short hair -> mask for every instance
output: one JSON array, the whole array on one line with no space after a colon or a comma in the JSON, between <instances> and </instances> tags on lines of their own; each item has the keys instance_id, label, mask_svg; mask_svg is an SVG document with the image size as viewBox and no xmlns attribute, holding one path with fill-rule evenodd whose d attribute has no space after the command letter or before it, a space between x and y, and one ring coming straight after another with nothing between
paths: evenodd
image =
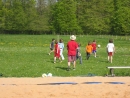
<instances>
[{"instance_id":1,"label":"short hair","mask_svg":"<svg viewBox=\"0 0 130 98\"><path fill-rule=\"evenodd\" d=\"M109 39L109 43L113 43L113 40L111 39Z\"/></svg>"},{"instance_id":2,"label":"short hair","mask_svg":"<svg viewBox=\"0 0 130 98\"><path fill-rule=\"evenodd\" d=\"M89 40L88 45L91 45L91 42Z\"/></svg>"},{"instance_id":3,"label":"short hair","mask_svg":"<svg viewBox=\"0 0 130 98\"><path fill-rule=\"evenodd\" d=\"M55 44L59 43L57 42L59 41L55 40Z\"/></svg>"},{"instance_id":4,"label":"short hair","mask_svg":"<svg viewBox=\"0 0 130 98\"><path fill-rule=\"evenodd\" d=\"M53 41L56 39L52 38L52 42Z\"/></svg>"},{"instance_id":5,"label":"short hair","mask_svg":"<svg viewBox=\"0 0 130 98\"><path fill-rule=\"evenodd\" d=\"M64 41L61 39L58 41L61 43Z\"/></svg>"},{"instance_id":6,"label":"short hair","mask_svg":"<svg viewBox=\"0 0 130 98\"><path fill-rule=\"evenodd\" d=\"M94 42L96 42L95 38L93 41Z\"/></svg>"}]
</instances>

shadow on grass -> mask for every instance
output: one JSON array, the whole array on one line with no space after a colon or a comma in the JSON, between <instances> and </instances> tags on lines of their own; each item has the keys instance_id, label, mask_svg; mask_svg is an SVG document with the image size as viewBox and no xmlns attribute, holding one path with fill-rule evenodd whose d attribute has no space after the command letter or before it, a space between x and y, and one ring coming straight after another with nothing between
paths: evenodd
<instances>
[{"instance_id":1,"label":"shadow on grass","mask_svg":"<svg viewBox=\"0 0 130 98\"><path fill-rule=\"evenodd\" d=\"M56 68L64 70L67 70L67 67L61 67L57 66L59 67L54 67Z\"/></svg>"}]
</instances>

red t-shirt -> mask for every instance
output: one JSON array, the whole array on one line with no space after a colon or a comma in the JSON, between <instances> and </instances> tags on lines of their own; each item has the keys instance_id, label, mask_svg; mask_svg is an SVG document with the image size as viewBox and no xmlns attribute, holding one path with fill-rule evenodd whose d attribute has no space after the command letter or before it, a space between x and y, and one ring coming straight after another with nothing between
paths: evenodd
<instances>
[{"instance_id":1,"label":"red t-shirt","mask_svg":"<svg viewBox=\"0 0 130 98\"><path fill-rule=\"evenodd\" d=\"M75 40L70 40L67 44L68 55L75 56L76 56L76 50L78 46L77 42L73 41Z\"/></svg>"},{"instance_id":2,"label":"red t-shirt","mask_svg":"<svg viewBox=\"0 0 130 98\"><path fill-rule=\"evenodd\" d=\"M54 56L58 58L60 57L60 49L58 45L59 44L55 44L55 47Z\"/></svg>"},{"instance_id":3,"label":"red t-shirt","mask_svg":"<svg viewBox=\"0 0 130 98\"><path fill-rule=\"evenodd\" d=\"M96 50L96 46L97 46L95 42L94 42L91 44L93 48L93 50Z\"/></svg>"}]
</instances>

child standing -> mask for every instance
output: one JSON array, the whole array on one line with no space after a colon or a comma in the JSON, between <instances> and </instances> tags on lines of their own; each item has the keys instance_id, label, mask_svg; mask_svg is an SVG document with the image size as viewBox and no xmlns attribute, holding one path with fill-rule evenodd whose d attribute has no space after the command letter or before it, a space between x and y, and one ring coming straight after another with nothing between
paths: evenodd
<instances>
[{"instance_id":1,"label":"child standing","mask_svg":"<svg viewBox=\"0 0 130 98\"><path fill-rule=\"evenodd\" d=\"M50 44L50 52L48 53L49 55L53 52L54 52L55 39L53 38L51 43Z\"/></svg>"},{"instance_id":2,"label":"child standing","mask_svg":"<svg viewBox=\"0 0 130 98\"><path fill-rule=\"evenodd\" d=\"M63 61L65 59L63 55L64 45L63 41L64 40L60 39L58 44L60 48L60 56Z\"/></svg>"},{"instance_id":3,"label":"child standing","mask_svg":"<svg viewBox=\"0 0 130 98\"><path fill-rule=\"evenodd\" d=\"M97 48L96 40L93 40L92 45L93 49L92 53L94 54L94 57L96 57L96 46Z\"/></svg>"},{"instance_id":4,"label":"child standing","mask_svg":"<svg viewBox=\"0 0 130 98\"><path fill-rule=\"evenodd\" d=\"M89 43L88 41L88 45L86 47L86 59L88 60L90 56L90 55L92 52L93 48L90 41Z\"/></svg>"},{"instance_id":5,"label":"child standing","mask_svg":"<svg viewBox=\"0 0 130 98\"><path fill-rule=\"evenodd\" d=\"M108 58L108 62L109 60L112 64L113 55L115 51L115 47L113 43L113 41L114 40L110 39L108 45L107 43L107 48Z\"/></svg>"},{"instance_id":6,"label":"child standing","mask_svg":"<svg viewBox=\"0 0 130 98\"><path fill-rule=\"evenodd\" d=\"M82 58L81 54L80 49L81 44L78 44L78 47L76 51L76 59L79 59L80 63L81 65L82 63Z\"/></svg>"},{"instance_id":7,"label":"child standing","mask_svg":"<svg viewBox=\"0 0 130 98\"><path fill-rule=\"evenodd\" d=\"M54 55L54 63L56 63L56 62L57 57L60 61L60 48L58 44L58 43L57 39L55 42L55 46Z\"/></svg>"}]
</instances>

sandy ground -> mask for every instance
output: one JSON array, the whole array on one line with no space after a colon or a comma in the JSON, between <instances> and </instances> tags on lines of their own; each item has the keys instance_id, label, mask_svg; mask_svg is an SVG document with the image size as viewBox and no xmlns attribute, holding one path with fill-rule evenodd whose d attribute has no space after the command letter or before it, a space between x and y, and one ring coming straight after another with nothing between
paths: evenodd
<instances>
[{"instance_id":1,"label":"sandy ground","mask_svg":"<svg viewBox=\"0 0 130 98\"><path fill-rule=\"evenodd\" d=\"M130 77L47 77L43 78L39 77L41 78L0 78L0 98L130 98ZM111 82L117 83L119 84L111 84ZM87 83L91 83L92 84L87 84Z\"/></svg>"}]
</instances>

